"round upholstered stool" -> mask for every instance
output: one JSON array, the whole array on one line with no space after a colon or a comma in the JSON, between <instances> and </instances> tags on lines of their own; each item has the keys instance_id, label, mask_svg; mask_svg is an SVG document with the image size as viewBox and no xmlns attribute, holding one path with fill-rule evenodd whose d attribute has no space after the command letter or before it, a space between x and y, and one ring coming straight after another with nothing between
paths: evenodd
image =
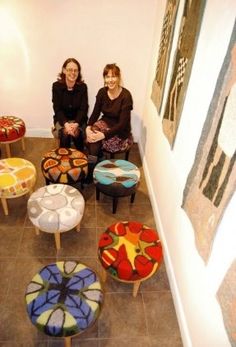
<instances>
[{"instance_id":1,"label":"round upholstered stool","mask_svg":"<svg viewBox=\"0 0 236 347\"><path fill-rule=\"evenodd\" d=\"M122 221L111 225L107 229L100 237L98 247L98 257L104 270L104 281L106 278L106 273L110 274L115 279L122 282L133 283L133 296L136 297L141 282L151 277L158 269L162 260L162 247L157 231L141 223L134 221Z\"/></svg>"},{"instance_id":2,"label":"round upholstered stool","mask_svg":"<svg viewBox=\"0 0 236 347\"><path fill-rule=\"evenodd\" d=\"M125 160L115 159L105 160L97 164L95 167L93 175L94 181L96 188L96 197L98 201L99 199L100 192L113 198L113 213L115 213L117 208L118 198L126 196L131 196L131 203L133 203L135 197L136 189L140 179L140 171L135 165L130 162Z\"/></svg>"},{"instance_id":3,"label":"round upholstered stool","mask_svg":"<svg viewBox=\"0 0 236 347\"><path fill-rule=\"evenodd\" d=\"M41 168L47 184L52 183L61 183L65 184L76 185L79 181L82 185L84 179L87 175L88 171L88 161L87 156L83 153L75 149L69 148L58 148L50 151L46 153L43 157L41 164Z\"/></svg>"},{"instance_id":4,"label":"round upholstered stool","mask_svg":"<svg viewBox=\"0 0 236 347\"><path fill-rule=\"evenodd\" d=\"M33 277L26 290L25 297L28 315L31 321L39 330L48 335L54 337L61 337L65 338L65 346L71 346L71 337L85 331L95 323L101 311L103 299L103 293L99 279L97 275L92 269L81 263L74 261L60 261L48 265L43 268Z\"/></svg>"},{"instance_id":5,"label":"round upholstered stool","mask_svg":"<svg viewBox=\"0 0 236 347\"><path fill-rule=\"evenodd\" d=\"M29 218L35 227L37 236L39 234L39 230L54 234L57 250L60 249L60 233L68 231L76 227L77 232L80 230L80 223L83 216L85 203L82 194L76 189L70 185L58 184L52 184L41 188L40 188L31 195L28 201L28 206L27 204Z\"/></svg>"},{"instance_id":6,"label":"round upholstered stool","mask_svg":"<svg viewBox=\"0 0 236 347\"><path fill-rule=\"evenodd\" d=\"M22 144L22 148L24 152L25 149L24 140L24 137L26 130L25 124L23 120L17 117L13 116L0 116L0 143L6 145L6 151L7 157L11 157L10 146L11 143L21 140Z\"/></svg>"},{"instance_id":7,"label":"round upholstered stool","mask_svg":"<svg viewBox=\"0 0 236 347\"><path fill-rule=\"evenodd\" d=\"M8 215L8 210L7 199L17 198L26 194L32 192L34 186L36 181L36 169L34 165L30 162L24 159L20 158L8 158L0 160L0 196L3 208L5 215Z\"/></svg>"}]
</instances>

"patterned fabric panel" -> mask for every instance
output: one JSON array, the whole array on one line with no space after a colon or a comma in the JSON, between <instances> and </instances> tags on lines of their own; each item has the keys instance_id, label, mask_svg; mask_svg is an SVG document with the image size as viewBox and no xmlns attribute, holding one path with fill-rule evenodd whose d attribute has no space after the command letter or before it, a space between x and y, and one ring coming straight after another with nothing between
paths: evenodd
<instances>
[{"instance_id":1,"label":"patterned fabric panel","mask_svg":"<svg viewBox=\"0 0 236 347\"><path fill-rule=\"evenodd\" d=\"M56 183L70 184L74 184L81 179L86 177L88 172L88 161L87 156L83 153L75 149L69 148L59 148L50 151L44 155L41 163L41 167L43 175L50 181Z\"/></svg>"},{"instance_id":2,"label":"patterned fabric panel","mask_svg":"<svg viewBox=\"0 0 236 347\"><path fill-rule=\"evenodd\" d=\"M36 181L36 169L32 163L24 159L18 158L8 158L0 160L0 196L4 198L9 198L25 194L32 189Z\"/></svg>"},{"instance_id":3,"label":"patterned fabric panel","mask_svg":"<svg viewBox=\"0 0 236 347\"><path fill-rule=\"evenodd\" d=\"M0 116L0 142L4 142L13 141L22 138L25 134L26 129L24 121L22 119L12 116Z\"/></svg>"},{"instance_id":4,"label":"patterned fabric panel","mask_svg":"<svg viewBox=\"0 0 236 347\"><path fill-rule=\"evenodd\" d=\"M134 281L144 279L151 276L158 268L162 260L162 246L157 232L156 231L141 223L134 221L124 221L122 222L118 222L108 227L106 231L101 236L99 242L98 255L103 267L114 277L124 281Z\"/></svg>"},{"instance_id":5,"label":"patterned fabric panel","mask_svg":"<svg viewBox=\"0 0 236 347\"><path fill-rule=\"evenodd\" d=\"M135 165L128 161L124 160L114 159L109 160L105 160L97 164L95 168L93 173L94 179L95 184L99 182L101 184L105 185L109 185L118 184L126 188L130 188L136 186L140 179L140 171Z\"/></svg>"},{"instance_id":6,"label":"patterned fabric panel","mask_svg":"<svg viewBox=\"0 0 236 347\"><path fill-rule=\"evenodd\" d=\"M79 224L83 216L85 203L82 194L76 189L68 185L58 184L53 184L38 189L38 190L31 195L28 201L28 212L29 218L36 227L43 231L51 233L58 231L62 232L67 231Z\"/></svg>"},{"instance_id":7,"label":"patterned fabric panel","mask_svg":"<svg viewBox=\"0 0 236 347\"><path fill-rule=\"evenodd\" d=\"M93 270L81 263L74 261L61 261L45 266L40 272L36 274L28 285L26 291L25 296L27 307L27 311L32 322L38 329L48 335L58 337L72 336L83 331L95 322L100 312L103 299L103 292L98 278L96 274Z\"/></svg>"}]
</instances>

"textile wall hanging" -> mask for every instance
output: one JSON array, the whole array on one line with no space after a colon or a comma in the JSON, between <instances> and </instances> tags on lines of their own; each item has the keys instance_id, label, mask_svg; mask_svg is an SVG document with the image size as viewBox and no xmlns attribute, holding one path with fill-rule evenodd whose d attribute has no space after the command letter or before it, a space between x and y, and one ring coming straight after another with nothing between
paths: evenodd
<instances>
[{"instance_id":1,"label":"textile wall hanging","mask_svg":"<svg viewBox=\"0 0 236 347\"><path fill-rule=\"evenodd\" d=\"M183 207L190 219L194 229L197 248L205 263L208 259L212 246L216 228L223 214L225 208L236 188L236 167L235 163L236 153L236 52L236 25L235 23L227 52L218 78L213 97L211 102L198 146L194 163L188 177L183 195Z\"/></svg>"},{"instance_id":2,"label":"textile wall hanging","mask_svg":"<svg viewBox=\"0 0 236 347\"><path fill-rule=\"evenodd\" d=\"M162 102L166 77L170 54L173 35L176 17L178 7L179 3L179 0L168 0L166 6L162 29L161 38L158 55L157 65L155 78L153 84L151 97L159 113L160 113Z\"/></svg>"},{"instance_id":3,"label":"textile wall hanging","mask_svg":"<svg viewBox=\"0 0 236 347\"><path fill-rule=\"evenodd\" d=\"M236 313L235 315L236 309L236 259L232 264L225 277L218 291L217 296L219 301L223 316L224 323L230 342L233 347L236 347Z\"/></svg>"},{"instance_id":4,"label":"textile wall hanging","mask_svg":"<svg viewBox=\"0 0 236 347\"><path fill-rule=\"evenodd\" d=\"M184 101L195 53L198 36L204 7L205 7L205 0L186 0L184 7L179 36L177 49L175 57L173 70L165 109L162 122L163 130L172 148L173 147L180 119Z\"/></svg>"}]
</instances>

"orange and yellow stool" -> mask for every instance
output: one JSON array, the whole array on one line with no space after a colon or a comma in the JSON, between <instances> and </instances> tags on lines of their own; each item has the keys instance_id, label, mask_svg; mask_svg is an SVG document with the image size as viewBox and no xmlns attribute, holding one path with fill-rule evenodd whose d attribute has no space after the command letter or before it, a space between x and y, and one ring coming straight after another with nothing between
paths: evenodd
<instances>
[{"instance_id":1,"label":"orange and yellow stool","mask_svg":"<svg viewBox=\"0 0 236 347\"><path fill-rule=\"evenodd\" d=\"M8 209L7 200L10 199L19 197L31 192L32 192L34 186L36 181L36 169L34 165L30 162L24 159L20 158L8 158L0 160L0 197L3 208L4 214L8 216Z\"/></svg>"},{"instance_id":2,"label":"orange and yellow stool","mask_svg":"<svg viewBox=\"0 0 236 347\"><path fill-rule=\"evenodd\" d=\"M10 144L17 141L21 140L22 143L22 147L23 151L25 150L24 137L26 131L26 127L24 121L21 119L17 117L13 116L7 116L3 115L5 116L0 116L0 143L6 145L6 151L7 157L11 157Z\"/></svg>"}]
</instances>

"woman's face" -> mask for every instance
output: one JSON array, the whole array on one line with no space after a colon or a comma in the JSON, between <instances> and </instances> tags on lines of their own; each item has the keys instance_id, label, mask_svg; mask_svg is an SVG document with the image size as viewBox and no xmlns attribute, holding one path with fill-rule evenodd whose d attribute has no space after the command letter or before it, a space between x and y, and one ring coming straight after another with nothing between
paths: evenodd
<instances>
[{"instance_id":1,"label":"woman's face","mask_svg":"<svg viewBox=\"0 0 236 347\"><path fill-rule=\"evenodd\" d=\"M117 88L118 87L120 82L120 78L114 74L112 70L109 70L107 75L105 75L104 79L106 87L107 86L109 90L113 90Z\"/></svg>"},{"instance_id":2,"label":"woman's face","mask_svg":"<svg viewBox=\"0 0 236 347\"><path fill-rule=\"evenodd\" d=\"M74 62L70 62L65 66L67 67L63 68L63 73L65 74L65 78L66 82L75 83L78 77L78 73L79 73L77 64L74 63Z\"/></svg>"}]
</instances>

